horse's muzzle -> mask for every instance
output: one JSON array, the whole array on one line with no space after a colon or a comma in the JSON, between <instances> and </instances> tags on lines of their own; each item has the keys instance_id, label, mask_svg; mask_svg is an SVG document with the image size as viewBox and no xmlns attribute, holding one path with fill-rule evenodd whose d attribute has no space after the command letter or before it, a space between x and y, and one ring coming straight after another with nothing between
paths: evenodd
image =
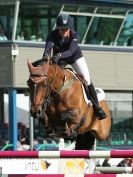
<instances>
[{"instance_id":1,"label":"horse's muzzle","mask_svg":"<svg viewBox=\"0 0 133 177\"><path fill-rule=\"evenodd\" d=\"M39 118L41 117L42 113L42 106L38 106L36 107L32 106L30 112L31 116L34 118L40 119Z\"/></svg>"}]
</instances>

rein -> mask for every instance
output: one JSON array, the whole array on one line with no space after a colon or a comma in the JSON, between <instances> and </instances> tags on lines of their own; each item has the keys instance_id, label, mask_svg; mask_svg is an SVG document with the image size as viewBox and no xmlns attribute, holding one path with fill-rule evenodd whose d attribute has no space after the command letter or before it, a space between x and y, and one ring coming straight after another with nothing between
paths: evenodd
<instances>
[{"instance_id":1,"label":"rein","mask_svg":"<svg viewBox=\"0 0 133 177\"><path fill-rule=\"evenodd\" d=\"M65 89L69 87L75 82L76 78L74 75L73 78L70 80L64 82L62 87L56 92L59 93L60 93L65 90ZM65 75L65 79L66 81L66 77Z\"/></svg>"},{"instance_id":2,"label":"rein","mask_svg":"<svg viewBox=\"0 0 133 177\"><path fill-rule=\"evenodd\" d=\"M77 79L76 76L72 76L74 77L70 80L65 80L67 79L65 73L63 71L62 69L62 71L64 75L63 83L59 89L58 89L54 95L57 94L61 93L63 91L71 86L76 80ZM54 66L56 67L54 77L50 85L53 85L54 82L57 74L57 65ZM52 96L53 96L53 95L52 94Z\"/></svg>"}]
</instances>

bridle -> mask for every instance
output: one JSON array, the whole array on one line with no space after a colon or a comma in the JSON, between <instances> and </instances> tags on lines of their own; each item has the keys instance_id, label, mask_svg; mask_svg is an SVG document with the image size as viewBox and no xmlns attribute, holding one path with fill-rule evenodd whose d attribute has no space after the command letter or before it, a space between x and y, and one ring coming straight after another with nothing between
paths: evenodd
<instances>
[{"instance_id":1,"label":"bridle","mask_svg":"<svg viewBox=\"0 0 133 177\"><path fill-rule=\"evenodd\" d=\"M41 102L39 106L43 107L42 108L42 111L45 112L48 104L50 101L50 86L48 80L47 74L30 74L30 76L28 81L27 82L30 88L29 80L33 81L32 82L33 84L34 93L33 91L34 95L33 96L33 103L35 100L35 98L37 94L37 87L39 83L45 81L46 79L46 86L45 84L46 90L46 99L44 99L42 103ZM38 78L41 77L40 80L35 81L34 77Z\"/></svg>"},{"instance_id":2,"label":"bridle","mask_svg":"<svg viewBox=\"0 0 133 177\"><path fill-rule=\"evenodd\" d=\"M47 108L50 103L52 96L56 94L52 94L52 86L54 83L56 78L57 72L57 65L55 65L55 71L54 76L51 81L49 80L48 75L47 73L42 74L38 74L32 73L30 74L29 79L27 82L27 83L29 86L30 88L29 80L32 80L32 82L34 85L33 84L34 90L33 100L35 101L35 99L37 91L37 85L44 80L46 83L45 87L46 91L46 95L45 98L41 104L42 105L38 105L42 107L42 112L45 112ZM34 78L34 77L37 78L41 77L40 80L38 78L37 82Z\"/></svg>"}]
</instances>

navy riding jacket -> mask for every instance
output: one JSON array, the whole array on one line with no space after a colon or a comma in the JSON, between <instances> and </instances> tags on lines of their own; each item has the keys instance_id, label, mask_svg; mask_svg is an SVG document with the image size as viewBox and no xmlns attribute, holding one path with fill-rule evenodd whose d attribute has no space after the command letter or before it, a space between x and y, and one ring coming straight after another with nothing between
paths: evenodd
<instances>
[{"instance_id":1,"label":"navy riding jacket","mask_svg":"<svg viewBox=\"0 0 133 177\"><path fill-rule=\"evenodd\" d=\"M46 40L45 50L43 56L48 55L50 55L51 49L53 49L53 55L56 55L57 53L61 53L61 60L65 60L66 63L71 64L83 56L82 52L79 46L78 45L79 36L78 33L72 30L70 30L70 37L62 38L60 34L58 29L56 29L51 31Z\"/></svg>"}]
</instances>

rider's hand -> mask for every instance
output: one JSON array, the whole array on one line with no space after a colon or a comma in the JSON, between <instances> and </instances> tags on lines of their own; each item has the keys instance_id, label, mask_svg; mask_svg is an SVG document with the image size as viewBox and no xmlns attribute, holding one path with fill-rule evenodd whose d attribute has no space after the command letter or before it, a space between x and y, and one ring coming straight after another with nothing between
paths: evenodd
<instances>
[{"instance_id":1,"label":"rider's hand","mask_svg":"<svg viewBox=\"0 0 133 177\"><path fill-rule=\"evenodd\" d=\"M54 62L57 63L58 63L61 58L61 54L59 53L58 53L52 57Z\"/></svg>"}]
</instances>

